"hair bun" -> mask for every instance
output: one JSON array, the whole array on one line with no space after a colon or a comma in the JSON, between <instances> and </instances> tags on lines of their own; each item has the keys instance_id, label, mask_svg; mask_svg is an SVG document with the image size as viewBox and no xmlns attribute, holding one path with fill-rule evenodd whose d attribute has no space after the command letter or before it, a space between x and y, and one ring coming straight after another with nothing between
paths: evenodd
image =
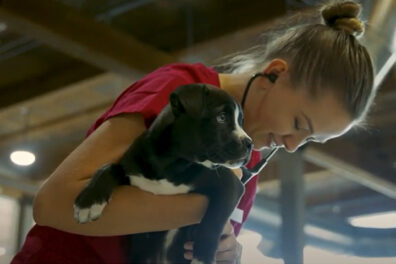
<instances>
[{"instance_id":1,"label":"hair bun","mask_svg":"<svg viewBox=\"0 0 396 264\"><path fill-rule=\"evenodd\" d=\"M363 23L359 18L361 7L358 3L351 1L337 1L326 5L325 4L321 10L321 13L324 20L325 24L337 30L342 30L348 33L357 37L362 35L364 31L364 27Z\"/></svg>"}]
</instances>

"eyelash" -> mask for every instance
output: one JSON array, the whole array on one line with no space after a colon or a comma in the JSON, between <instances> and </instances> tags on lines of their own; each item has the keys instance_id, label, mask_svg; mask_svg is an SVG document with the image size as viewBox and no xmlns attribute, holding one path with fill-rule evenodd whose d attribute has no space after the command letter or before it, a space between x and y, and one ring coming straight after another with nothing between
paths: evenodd
<instances>
[{"instance_id":1,"label":"eyelash","mask_svg":"<svg viewBox=\"0 0 396 264\"><path fill-rule=\"evenodd\" d=\"M299 121L298 118L295 118L294 121L294 127L297 131L298 130L300 129L299 125Z\"/></svg>"},{"instance_id":2,"label":"eyelash","mask_svg":"<svg viewBox=\"0 0 396 264\"><path fill-rule=\"evenodd\" d=\"M299 121L297 117L294 119L294 126L296 130L299 130L300 129L299 125ZM305 142L314 141L315 139L315 138L311 136L311 137L306 138L305 141Z\"/></svg>"}]
</instances>

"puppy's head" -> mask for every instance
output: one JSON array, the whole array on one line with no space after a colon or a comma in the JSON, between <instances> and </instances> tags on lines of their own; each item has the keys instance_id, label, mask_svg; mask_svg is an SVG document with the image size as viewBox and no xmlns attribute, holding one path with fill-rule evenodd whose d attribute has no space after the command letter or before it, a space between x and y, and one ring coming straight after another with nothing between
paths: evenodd
<instances>
[{"instance_id":1,"label":"puppy's head","mask_svg":"<svg viewBox=\"0 0 396 264\"><path fill-rule=\"evenodd\" d=\"M179 155L190 160L204 165L211 168L219 165L231 168L236 168L245 164L250 158L252 147L252 141L242 128L243 114L240 105L229 95L224 91L216 87L206 84L192 84L178 87L170 96L170 104L174 118L172 137L173 142L177 142L177 150Z\"/></svg>"}]
</instances>

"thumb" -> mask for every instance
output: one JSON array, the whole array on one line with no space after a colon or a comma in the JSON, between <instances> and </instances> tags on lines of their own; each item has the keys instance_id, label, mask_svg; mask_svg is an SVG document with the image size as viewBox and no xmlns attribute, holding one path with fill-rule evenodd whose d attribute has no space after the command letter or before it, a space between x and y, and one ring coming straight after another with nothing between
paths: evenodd
<instances>
[{"instance_id":1,"label":"thumb","mask_svg":"<svg viewBox=\"0 0 396 264\"><path fill-rule=\"evenodd\" d=\"M241 179L243 175L242 170L243 169L237 168L236 169L232 169L232 170L236 177L238 177L238 179Z\"/></svg>"},{"instance_id":2,"label":"thumb","mask_svg":"<svg viewBox=\"0 0 396 264\"><path fill-rule=\"evenodd\" d=\"M234 233L234 229L230 221L227 221L227 222L224 227L223 230L222 235L230 235Z\"/></svg>"}]
</instances>

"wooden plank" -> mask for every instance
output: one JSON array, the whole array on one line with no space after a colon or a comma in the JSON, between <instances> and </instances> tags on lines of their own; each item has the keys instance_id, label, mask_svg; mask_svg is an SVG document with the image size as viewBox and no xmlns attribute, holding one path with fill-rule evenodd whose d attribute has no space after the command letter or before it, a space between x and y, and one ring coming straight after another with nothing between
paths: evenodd
<instances>
[{"instance_id":1,"label":"wooden plank","mask_svg":"<svg viewBox=\"0 0 396 264\"><path fill-rule=\"evenodd\" d=\"M58 69L53 69L45 74L32 78L27 78L20 82L12 85L0 87L0 110L20 102L29 100L33 98L65 87L66 86L94 76L101 73L102 70L82 62L76 60L65 67Z\"/></svg>"},{"instance_id":2,"label":"wooden plank","mask_svg":"<svg viewBox=\"0 0 396 264\"><path fill-rule=\"evenodd\" d=\"M131 77L138 77L162 65L176 61L176 58L138 41L131 36L123 33L109 26L82 15L72 8L66 6L61 3L50 0L4 0L0 2L0 17L9 27L18 32L32 37L50 46L68 54L104 69Z\"/></svg>"}]
</instances>

